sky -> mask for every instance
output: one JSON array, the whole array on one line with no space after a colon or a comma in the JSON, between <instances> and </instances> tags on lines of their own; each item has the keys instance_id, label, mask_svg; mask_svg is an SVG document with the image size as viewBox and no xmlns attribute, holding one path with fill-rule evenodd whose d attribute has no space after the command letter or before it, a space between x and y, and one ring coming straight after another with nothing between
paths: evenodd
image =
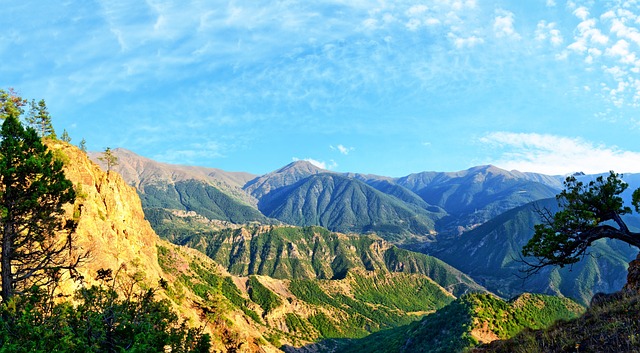
<instances>
[{"instance_id":1,"label":"sky","mask_svg":"<svg viewBox=\"0 0 640 353\"><path fill-rule=\"evenodd\" d=\"M275 0L189 1L185 0L23 1L0 0L0 89L15 88L25 99L45 99L58 134L66 130L76 145L84 138L90 151L121 147L157 161L263 174L297 160L307 160L326 169L397 177L423 171L456 171L490 163L504 169L551 174L617 172L640 173L640 1L482 0L375 0Z\"/></svg>"}]
</instances>

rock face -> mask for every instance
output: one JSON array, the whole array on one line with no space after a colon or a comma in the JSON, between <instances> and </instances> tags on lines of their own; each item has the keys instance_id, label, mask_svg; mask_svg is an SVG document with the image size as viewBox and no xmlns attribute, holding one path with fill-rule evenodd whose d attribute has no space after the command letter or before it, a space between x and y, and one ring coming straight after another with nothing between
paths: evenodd
<instances>
[{"instance_id":1,"label":"rock face","mask_svg":"<svg viewBox=\"0 0 640 353\"><path fill-rule=\"evenodd\" d=\"M624 291L636 292L640 292L640 253L637 258L629 263L627 278L627 282L624 287Z\"/></svg>"},{"instance_id":2,"label":"rock face","mask_svg":"<svg viewBox=\"0 0 640 353\"><path fill-rule=\"evenodd\" d=\"M49 141L48 146L56 157L64 162L65 175L74 185L77 194L75 204L67 206L65 218L76 220L75 245L78 251L83 253L88 251L90 255L77 271L84 277L84 284L89 286L96 283L95 277L98 269L111 269L115 274L119 269L126 276L135 276L148 288L159 288L159 279L163 278L173 285L178 277L184 277L198 283L205 281L188 269L192 261L212 269L217 266L206 256L190 249L181 249L177 246L161 240L156 234L144 216L140 199L135 189L127 184L119 174L114 172L105 172L84 153L74 146L58 141ZM187 287L180 285L180 297L172 296L164 290L160 290L155 294L160 298L169 299L177 313L195 326L204 325L207 333L211 334L214 351L219 352L233 351L244 352L277 352L276 348L267 343L260 346L255 342L264 341L259 330L249 324L245 317L234 311L224 312L225 318L213 323L209 322L203 314L203 300ZM161 267L158 255L159 246L174 254L183 254L172 259L181 266L169 273ZM60 288L63 293L70 294L81 285L78 281L67 280L62 282ZM242 345L240 349L233 348L229 344Z\"/></svg>"},{"instance_id":3,"label":"rock face","mask_svg":"<svg viewBox=\"0 0 640 353\"><path fill-rule=\"evenodd\" d=\"M144 272L147 282L155 286L160 278L161 269L158 264L156 245L159 239L149 224L145 219L140 200L134 188L126 184L118 173L105 173L82 152L74 146L60 142L50 142L49 147L65 163L65 176L74 183L77 195L75 204L68 207L67 217L77 219L78 225L75 236L80 251L89 252L90 257L79 270L86 280L91 283L98 269L112 269L115 273L122 265L131 273L138 271Z\"/></svg>"}]
</instances>

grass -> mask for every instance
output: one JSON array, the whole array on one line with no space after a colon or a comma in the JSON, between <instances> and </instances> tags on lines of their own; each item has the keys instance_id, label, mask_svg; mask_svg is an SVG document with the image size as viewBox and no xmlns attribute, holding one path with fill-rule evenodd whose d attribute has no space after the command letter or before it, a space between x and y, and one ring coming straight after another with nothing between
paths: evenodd
<instances>
[{"instance_id":1,"label":"grass","mask_svg":"<svg viewBox=\"0 0 640 353\"><path fill-rule=\"evenodd\" d=\"M590 307L581 317L566 321L561 321L544 330L526 330L508 340L491 342L491 344L478 348L474 352L511 352L518 353L541 352L574 352L578 353L595 352L640 352L640 294L625 294L604 303Z\"/></svg>"},{"instance_id":2,"label":"grass","mask_svg":"<svg viewBox=\"0 0 640 353\"><path fill-rule=\"evenodd\" d=\"M567 299L541 295L524 295L512 301L507 302L488 294L477 293L463 296L431 315L424 317L421 321L397 328L375 333L363 339L350 341L340 352L349 353L360 353L371 352L388 353L400 351L438 353L463 352L479 344L478 330L503 338L511 337L525 328L534 327L544 327L551 324L558 319L576 317L582 311L582 307Z\"/></svg>"}]
</instances>

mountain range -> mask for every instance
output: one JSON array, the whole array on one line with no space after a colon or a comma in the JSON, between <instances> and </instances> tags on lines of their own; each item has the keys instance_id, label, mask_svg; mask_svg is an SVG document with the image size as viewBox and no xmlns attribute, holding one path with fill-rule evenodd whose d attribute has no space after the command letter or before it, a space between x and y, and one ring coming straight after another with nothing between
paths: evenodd
<instances>
[{"instance_id":1,"label":"mountain range","mask_svg":"<svg viewBox=\"0 0 640 353\"><path fill-rule=\"evenodd\" d=\"M263 222L267 218L298 226L319 225L334 231L377 234L396 243L424 241L436 234L451 235L475 227L508 210L532 201L555 196L562 186L562 177L530 173L510 172L491 166L481 166L458 172L423 172L398 178L350 173L338 173L321 169L305 161L297 161L262 176L239 172L227 172L216 169L173 165L156 162L123 149L116 149L112 151L118 158L119 163L113 169L140 192L145 209L158 208L195 212L207 218L240 223L255 221ZM98 152L91 157L98 163Z\"/></svg>"},{"instance_id":2,"label":"mountain range","mask_svg":"<svg viewBox=\"0 0 640 353\"><path fill-rule=\"evenodd\" d=\"M147 218L160 236L179 244L188 244L204 251L204 244L222 235L212 233L213 228L218 230L243 224L320 226L334 232L375 235L395 245L434 256L462 271L492 292L507 298L526 292L568 296L586 304L595 292L613 292L624 285L627 263L634 257L636 250L612 241L596 243L591 256L567 269L549 269L526 279L521 278L524 265L519 257L521 248L533 234L533 225L541 221L536 210L540 208L557 209L555 195L561 190L564 177L504 170L491 165L479 166L456 172L420 172L401 177L392 177L353 173L339 173L321 169L306 161L296 161L265 175L223 171L217 169L159 163L123 149L114 149L119 162L113 169L122 174L125 181L137 189ZM636 184L637 175L628 175L625 179ZM254 269L249 274L268 274ZM577 175L586 180L595 176ZM98 152L90 156L98 162ZM296 270L309 273L309 268Z\"/></svg>"},{"instance_id":3,"label":"mountain range","mask_svg":"<svg viewBox=\"0 0 640 353\"><path fill-rule=\"evenodd\" d=\"M468 213L463 206L458 214L447 211L445 200L438 205L430 204L410 189L399 184L399 179L334 173L321 170L304 177L300 165L318 171L305 164L293 163L286 174L276 173L280 180L216 170L158 164L131 154L139 162L120 159L118 168L148 165L124 180L116 169L104 172L75 147L60 142L51 145L57 157L65 162L65 173L75 186L78 197L66 216L78 221L77 245L93 254L80 271L87 283L93 283L96 269L113 268L122 276L138 281L143 288L157 288L157 295L169 301L179 314L212 334L214 348L219 351L270 352L305 352L337 349L344 351L372 352L378 348L394 351L403 346L415 351L444 352L453 347L460 350L499 338L509 338L523 328L545 326L557 319L574 317L584 310L570 299L526 294L507 302L490 292L506 295L488 288L496 283L460 263L453 265L425 252L446 256L439 252L444 244L459 245L458 251L485 251L481 245L463 246L461 239L482 239L484 226L494 230L520 208L505 212L479 225L465 225L466 231L439 232L442 219ZM403 227L401 233L370 232L366 234L334 232L318 225L296 226L263 214L259 205L263 199L310 181L326 178L350 185L352 198L358 200L362 191L366 200L378 200L383 211L390 204L432 218L428 234L412 234L417 230L391 217L384 222L396 222ZM480 184L502 172L490 166L477 169L484 179ZM341 202L335 187L317 184L321 188ZM249 193L246 185L261 178L254 189L271 191ZM174 190L149 198L145 190ZM423 247L424 254L396 246ZM69 292L78 285L68 280L63 287ZM248 214L242 223L229 216ZM479 254L470 254L479 267L482 263ZM352 204L349 208L358 216L362 210ZM477 187L470 195L487 195ZM477 200L477 205L502 204ZM610 251L621 251L613 245ZM383 347L375 343L383 339Z\"/></svg>"}]
</instances>

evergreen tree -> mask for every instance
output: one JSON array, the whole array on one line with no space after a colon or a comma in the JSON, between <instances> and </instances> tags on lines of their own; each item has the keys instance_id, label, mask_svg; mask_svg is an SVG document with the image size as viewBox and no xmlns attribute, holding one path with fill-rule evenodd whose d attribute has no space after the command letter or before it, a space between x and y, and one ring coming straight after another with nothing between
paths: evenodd
<instances>
[{"instance_id":1,"label":"evergreen tree","mask_svg":"<svg viewBox=\"0 0 640 353\"><path fill-rule=\"evenodd\" d=\"M0 118L4 120L10 114L17 116L21 116L24 112L23 108L27 103L26 99L19 97L15 90L11 89L7 91L0 89Z\"/></svg>"},{"instance_id":2,"label":"evergreen tree","mask_svg":"<svg viewBox=\"0 0 640 353\"><path fill-rule=\"evenodd\" d=\"M49 138L56 139L57 137L52 124L52 120L47 108L44 100L37 101L32 100L30 104L30 113L26 118L26 122L37 131L40 137L45 137Z\"/></svg>"},{"instance_id":3,"label":"evergreen tree","mask_svg":"<svg viewBox=\"0 0 640 353\"><path fill-rule=\"evenodd\" d=\"M35 130L31 128L25 129L19 121L18 111L11 101L5 101L3 107L7 115L0 132L1 141L0 146L0 244L1 248L0 265L2 288L0 295L4 301L34 285L47 285L57 280L62 269L74 270L79 258L71 259L73 223L63 220L63 206L75 201L75 193L71 182L65 178L61 162L54 159L53 155L42 142ZM65 238L58 235L63 231L67 233Z\"/></svg>"},{"instance_id":4,"label":"evergreen tree","mask_svg":"<svg viewBox=\"0 0 640 353\"><path fill-rule=\"evenodd\" d=\"M85 153L87 152L86 143L85 137L84 139L83 137L78 146L78 147L81 151Z\"/></svg>"},{"instance_id":5,"label":"evergreen tree","mask_svg":"<svg viewBox=\"0 0 640 353\"><path fill-rule=\"evenodd\" d=\"M103 162L107 165L107 173L109 173L112 167L116 166L118 163L118 156L114 155L110 147L106 147L104 152L103 152L102 156L98 157L99 160Z\"/></svg>"},{"instance_id":6,"label":"evergreen tree","mask_svg":"<svg viewBox=\"0 0 640 353\"><path fill-rule=\"evenodd\" d=\"M65 128L61 136L61 140L67 143L69 143L71 142L71 138Z\"/></svg>"}]
</instances>

